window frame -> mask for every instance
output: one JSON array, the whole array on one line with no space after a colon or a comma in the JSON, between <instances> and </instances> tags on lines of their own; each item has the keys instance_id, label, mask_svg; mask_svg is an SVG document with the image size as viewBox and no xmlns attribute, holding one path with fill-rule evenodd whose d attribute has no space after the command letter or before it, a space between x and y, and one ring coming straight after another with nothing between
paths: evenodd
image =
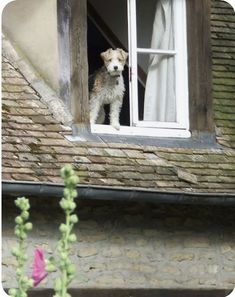
<instances>
[{"instance_id":1,"label":"window frame","mask_svg":"<svg viewBox=\"0 0 235 297\"><path fill-rule=\"evenodd\" d=\"M187 47L186 24L186 9L185 0L178 0L173 2L174 20L173 19L174 29L174 36L175 50L164 50L145 48L139 48L137 44L137 25L136 0L128 0L129 30L129 40L130 58L132 70L130 74L132 77L130 80L130 98L132 107L131 122L131 126L138 127L161 128L172 129L183 129L188 130L189 126L188 97L188 80L187 57ZM138 118L138 81L137 56L139 53L144 54L152 53L153 54L167 54L175 57L175 75L176 97L176 115L177 119L175 123L165 122L158 122L140 121Z\"/></svg>"},{"instance_id":2,"label":"window frame","mask_svg":"<svg viewBox=\"0 0 235 297\"><path fill-rule=\"evenodd\" d=\"M72 125L74 137L83 133L92 137L101 134L106 134L118 140L117 135L128 135L129 131L124 133L125 128L121 127L121 131L116 131L107 125L102 125L101 130L90 128L89 115L88 73L87 48L87 0L57 0L58 36L60 63L59 78L61 90L60 95L63 100L74 116L74 120ZM213 137L215 130L213 115L212 86L212 62L211 39L210 25L211 5L210 0L185 0L187 12L186 11L187 23L186 29L187 35L188 69L189 101L189 129L187 137L192 133L188 141L199 138L204 135ZM144 136L152 136L157 139L163 136L166 140L165 129L159 129L159 135L145 131ZM184 137L184 135L177 135L176 129L168 130L168 135L169 141L175 142L175 137ZM77 38L77 33L81 34L81 38ZM138 132L134 135L138 136Z\"/></svg>"},{"instance_id":3,"label":"window frame","mask_svg":"<svg viewBox=\"0 0 235 297\"><path fill-rule=\"evenodd\" d=\"M175 50L158 50L139 48L137 46L137 29L136 0L127 0L127 7L129 47L129 89L130 111L130 126L121 126L120 130L116 130L110 126L104 125L92 125L91 128L92 133L104 133L118 135L134 135L143 136L145 135L157 137L180 137L187 138L191 136L189 129L189 115L188 92L188 79L187 56L186 11L186 7L185 0L180 0L174 1L173 7L174 11L174 30ZM176 106L177 122L160 122L138 121L138 68L137 57L138 53L155 53L153 54L166 53L175 56L175 63L176 79L175 83L176 87Z\"/></svg>"}]
</instances>

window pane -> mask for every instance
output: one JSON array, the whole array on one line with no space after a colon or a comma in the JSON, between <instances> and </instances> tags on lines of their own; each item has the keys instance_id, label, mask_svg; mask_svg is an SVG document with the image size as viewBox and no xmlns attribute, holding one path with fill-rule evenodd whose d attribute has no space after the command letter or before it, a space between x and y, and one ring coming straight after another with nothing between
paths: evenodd
<instances>
[{"instance_id":1,"label":"window pane","mask_svg":"<svg viewBox=\"0 0 235 297\"><path fill-rule=\"evenodd\" d=\"M175 83L175 60L174 56L158 54L152 55L142 54L138 54L138 88L139 120L155 122L176 122L176 106ZM146 57L149 59L146 65Z\"/></svg>"},{"instance_id":2,"label":"window pane","mask_svg":"<svg viewBox=\"0 0 235 297\"><path fill-rule=\"evenodd\" d=\"M153 0L136 0L137 20L137 48L146 48L159 49L172 50L174 49L173 24L173 1Z\"/></svg>"}]
</instances>

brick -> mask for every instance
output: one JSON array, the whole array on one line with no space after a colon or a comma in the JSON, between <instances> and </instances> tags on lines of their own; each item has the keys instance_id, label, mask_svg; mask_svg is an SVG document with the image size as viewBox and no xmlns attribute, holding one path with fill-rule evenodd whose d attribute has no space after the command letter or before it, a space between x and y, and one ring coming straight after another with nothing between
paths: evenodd
<instances>
[{"instance_id":1,"label":"brick","mask_svg":"<svg viewBox=\"0 0 235 297\"><path fill-rule=\"evenodd\" d=\"M29 168L20 168L14 167L16 168L10 167L4 167L2 170L2 172L7 173L17 173L15 174L21 173L28 174L32 174L35 172Z\"/></svg>"},{"instance_id":2,"label":"brick","mask_svg":"<svg viewBox=\"0 0 235 297\"><path fill-rule=\"evenodd\" d=\"M125 154L130 158L139 159L144 159L143 153L141 151L135 150L124 150Z\"/></svg>"},{"instance_id":3,"label":"brick","mask_svg":"<svg viewBox=\"0 0 235 297\"><path fill-rule=\"evenodd\" d=\"M54 146L67 147L73 147L72 143L71 143L65 139L61 139L47 138L41 138L40 140L40 144L42 145L56 147Z\"/></svg>"},{"instance_id":4,"label":"brick","mask_svg":"<svg viewBox=\"0 0 235 297\"><path fill-rule=\"evenodd\" d=\"M34 123L39 124L44 124L42 125L49 124L58 124L58 121L57 121L53 118L50 116L34 115L32 116L30 116L30 118Z\"/></svg>"},{"instance_id":5,"label":"brick","mask_svg":"<svg viewBox=\"0 0 235 297\"><path fill-rule=\"evenodd\" d=\"M194 259L195 255L191 253L178 253L171 255L170 260L173 261L179 262L186 261L192 261Z\"/></svg>"},{"instance_id":6,"label":"brick","mask_svg":"<svg viewBox=\"0 0 235 297\"><path fill-rule=\"evenodd\" d=\"M22 85L3 84L2 89L4 92L15 93L19 93L34 94L35 92L31 87Z\"/></svg>"},{"instance_id":7,"label":"brick","mask_svg":"<svg viewBox=\"0 0 235 297\"><path fill-rule=\"evenodd\" d=\"M120 257L122 254L122 252L120 248L118 247L110 247L109 249L103 250L102 254L104 257L113 258Z\"/></svg>"},{"instance_id":8,"label":"brick","mask_svg":"<svg viewBox=\"0 0 235 297\"><path fill-rule=\"evenodd\" d=\"M106 151L108 155L112 157L120 157L118 158L126 157L126 155L122 150L118 149L105 149L105 153Z\"/></svg>"},{"instance_id":9,"label":"brick","mask_svg":"<svg viewBox=\"0 0 235 297\"><path fill-rule=\"evenodd\" d=\"M107 156L107 154L103 148L88 148L86 151L89 156Z\"/></svg>"},{"instance_id":10,"label":"brick","mask_svg":"<svg viewBox=\"0 0 235 297\"><path fill-rule=\"evenodd\" d=\"M11 152L17 152L18 150L15 145L7 143L3 143L5 144L2 144L2 151Z\"/></svg>"},{"instance_id":11,"label":"brick","mask_svg":"<svg viewBox=\"0 0 235 297\"><path fill-rule=\"evenodd\" d=\"M13 69L7 69L9 70L5 70L2 72L2 76L5 78L23 78L21 74Z\"/></svg>"},{"instance_id":12,"label":"brick","mask_svg":"<svg viewBox=\"0 0 235 297\"><path fill-rule=\"evenodd\" d=\"M208 238L204 238L196 237L198 238L190 239L186 239L184 242L184 246L187 248L206 248L210 247L210 240Z\"/></svg>"},{"instance_id":13,"label":"brick","mask_svg":"<svg viewBox=\"0 0 235 297\"><path fill-rule=\"evenodd\" d=\"M16 173L12 174L12 179L18 181L16 180L21 181L39 181L38 178L30 174L23 174L25 173L21 174Z\"/></svg>"},{"instance_id":14,"label":"brick","mask_svg":"<svg viewBox=\"0 0 235 297\"><path fill-rule=\"evenodd\" d=\"M179 179L193 184L197 184L198 182L197 176L188 172L184 171L180 169L177 169L177 175Z\"/></svg>"},{"instance_id":15,"label":"brick","mask_svg":"<svg viewBox=\"0 0 235 297\"><path fill-rule=\"evenodd\" d=\"M39 161L39 158L34 155L33 155L29 153L19 153L18 156L20 161L30 161L34 162Z\"/></svg>"},{"instance_id":16,"label":"brick","mask_svg":"<svg viewBox=\"0 0 235 297\"><path fill-rule=\"evenodd\" d=\"M19 100L17 99L24 100L29 100L27 99L34 100L39 100L39 96L37 94L33 94L21 93L23 92L19 93L14 93L4 92L4 91L3 89L2 98L6 99Z\"/></svg>"},{"instance_id":17,"label":"brick","mask_svg":"<svg viewBox=\"0 0 235 297\"><path fill-rule=\"evenodd\" d=\"M83 258L94 256L98 254L98 250L95 248L80 248L77 253L77 256Z\"/></svg>"},{"instance_id":18,"label":"brick","mask_svg":"<svg viewBox=\"0 0 235 297\"><path fill-rule=\"evenodd\" d=\"M15 85L19 85L23 86L28 85L28 82L22 77L14 77L14 76L9 78L7 77L3 77L2 83L5 84ZM15 72L16 74L18 73L16 72Z\"/></svg>"}]
</instances>

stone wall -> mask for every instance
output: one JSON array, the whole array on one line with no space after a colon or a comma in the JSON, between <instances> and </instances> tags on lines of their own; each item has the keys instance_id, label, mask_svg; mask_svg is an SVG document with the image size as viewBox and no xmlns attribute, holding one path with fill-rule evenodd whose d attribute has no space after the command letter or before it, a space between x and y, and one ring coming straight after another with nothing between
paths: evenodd
<instances>
[{"instance_id":1,"label":"stone wall","mask_svg":"<svg viewBox=\"0 0 235 297\"><path fill-rule=\"evenodd\" d=\"M159 205L140 203L136 203L93 201L80 201L78 213L81 221L75 226L78 242L72 249L72 258L77 267L78 275L70 287L77 288L154 288L229 289L235 286L235 235L234 208L199 206ZM49 257L55 249L55 243L58 236L57 228L62 220L61 211L57 206L58 199L31 199L32 209L31 219L35 227L29 238L29 254L32 262L33 248L42 247ZM3 199L3 286L8 287L14 285L13 273L15 262L10 255L10 249L14 244L15 240L13 236L13 218L16 214L12 198ZM42 287L51 288L55 274L48 278Z\"/></svg>"}]
</instances>

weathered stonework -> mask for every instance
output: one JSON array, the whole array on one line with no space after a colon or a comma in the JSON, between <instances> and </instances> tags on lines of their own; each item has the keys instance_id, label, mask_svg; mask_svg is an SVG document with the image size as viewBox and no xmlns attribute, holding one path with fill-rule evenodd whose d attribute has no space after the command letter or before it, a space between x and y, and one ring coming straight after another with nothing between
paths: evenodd
<instances>
[{"instance_id":1,"label":"weathered stonework","mask_svg":"<svg viewBox=\"0 0 235 297\"><path fill-rule=\"evenodd\" d=\"M77 268L78 275L70 287L77 288L150 288L230 289L235 286L235 235L234 208L209 207L203 206L169 206L140 203L89 201L80 201L78 209L80 221L74 229L79 241L72 247L72 258ZM31 219L35 227L29 237L29 251L30 258L29 262L32 263L33 249L37 247L43 248L46 252L46 256L50 257L55 250L56 240L59 234L57 229L63 218L57 204L58 200L39 198L31 199L32 210ZM13 234L13 217L17 215L12 198L7 198L3 200L4 209L3 218L3 283L4 287L14 286L14 272L15 262L10 255L10 248L16 243ZM41 286L49 289L56 275L52 274ZM27 267L29 275L31 270L31 264ZM53 213L53 222L51 219Z\"/></svg>"}]
</instances>

